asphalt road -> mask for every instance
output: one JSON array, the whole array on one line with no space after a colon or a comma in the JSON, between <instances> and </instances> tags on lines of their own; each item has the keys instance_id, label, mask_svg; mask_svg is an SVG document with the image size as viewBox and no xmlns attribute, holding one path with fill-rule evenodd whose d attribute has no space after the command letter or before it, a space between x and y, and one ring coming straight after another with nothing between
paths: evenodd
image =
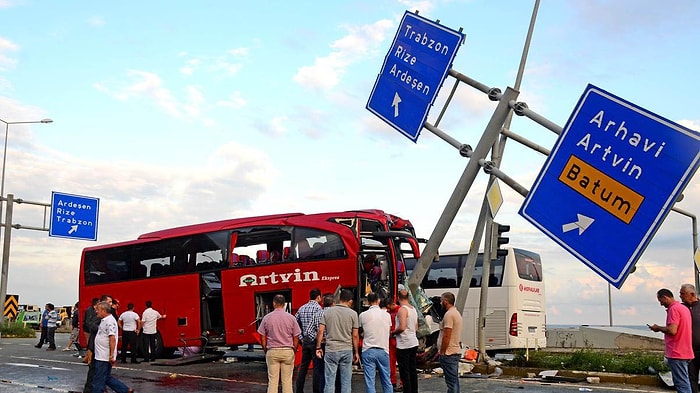
<instances>
[{"instance_id":1,"label":"asphalt road","mask_svg":"<svg viewBox=\"0 0 700 393\"><path fill-rule=\"evenodd\" d=\"M144 363L119 365L113 370L113 374L137 392L211 392L224 391L244 393L267 393L266 368L261 350L251 353L240 351L227 353L237 356L236 361L218 361L176 366L169 366ZM59 348L55 351L33 348L38 339L0 339L0 391L9 393L22 392L81 392L88 368L70 352L60 351L68 339L68 334L56 334L56 341ZM657 387L620 385L591 385L583 383L548 383L525 381L518 378L460 378L461 392L522 392L535 393L591 391L600 393L625 392L656 392L669 391ZM420 373L419 378L419 389L420 393L446 392L444 378L433 374ZM365 393L364 378L360 372L355 372L352 381L352 393ZM306 385L311 393L310 378Z\"/></svg>"}]
</instances>

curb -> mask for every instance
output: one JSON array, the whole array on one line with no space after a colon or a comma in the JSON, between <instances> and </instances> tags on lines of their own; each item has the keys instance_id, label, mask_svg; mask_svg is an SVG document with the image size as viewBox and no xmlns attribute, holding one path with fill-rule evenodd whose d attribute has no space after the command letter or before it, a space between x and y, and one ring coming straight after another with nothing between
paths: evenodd
<instances>
[{"instance_id":1,"label":"curb","mask_svg":"<svg viewBox=\"0 0 700 393\"><path fill-rule=\"evenodd\" d=\"M601 383L654 386L659 387L664 387L657 375L644 375L596 372L592 372L569 370L559 370L556 376L571 378L582 379L588 385L585 381L586 377L598 377ZM545 369L533 368L497 366L503 370L503 375L513 377L525 378L539 375L539 373ZM494 372L496 366L477 364L472 371L475 373L490 374Z\"/></svg>"}]
</instances>

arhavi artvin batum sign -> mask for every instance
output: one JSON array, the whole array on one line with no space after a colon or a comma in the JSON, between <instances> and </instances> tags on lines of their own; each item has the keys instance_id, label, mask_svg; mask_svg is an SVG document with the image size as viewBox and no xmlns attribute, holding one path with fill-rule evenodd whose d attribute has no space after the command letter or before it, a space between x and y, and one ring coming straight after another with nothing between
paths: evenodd
<instances>
[{"instance_id":1,"label":"arhavi artvin batum sign","mask_svg":"<svg viewBox=\"0 0 700 393\"><path fill-rule=\"evenodd\" d=\"M614 286L620 287L681 193L696 171L700 160L700 134L637 106L593 85L588 85L568 121L520 210L520 214Z\"/></svg>"}]
</instances>

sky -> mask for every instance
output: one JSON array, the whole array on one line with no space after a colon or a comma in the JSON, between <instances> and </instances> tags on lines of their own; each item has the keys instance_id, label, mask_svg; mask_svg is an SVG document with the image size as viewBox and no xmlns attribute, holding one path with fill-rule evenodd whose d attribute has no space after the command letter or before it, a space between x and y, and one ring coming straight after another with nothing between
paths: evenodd
<instances>
[{"instance_id":1,"label":"sky","mask_svg":"<svg viewBox=\"0 0 700 393\"><path fill-rule=\"evenodd\" d=\"M84 247L133 239L143 232L229 218L289 212L317 212L378 208L411 220L419 236L429 238L467 162L453 147L425 130L415 144L364 108L404 12L418 10L420 15L467 34L452 68L486 85L503 89L514 84L534 1L365 0L321 2L152 1L134 2L0 0L0 119L9 122L53 119L51 124L10 125L4 190L23 200L49 203L53 191L100 198L98 241L52 238L45 231L13 230L7 292L20 295L20 303L70 305L76 301L80 253ZM518 100L554 123L563 127L586 86L590 83L689 128L700 130L700 113L692 94L699 86L697 43L700 39L700 3L693 0L663 2L644 0L543 1L540 6ZM548 324L609 324L608 283L517 214L524 197L502 184L504 202L495 220L511 226L510 244L540 253L545 277ZM694 283L692 219L671 211L621 289L612 288L613 325L663 323L666 314L654 295L659 288L669 287L675 294L682 283ZM441 129L462 143L476 144L496 106L482 93L462 83L439 124ZM443 252L469 249L488 176L480 172L439 250ZM546 157L513 141L508 142L500 169L529 189ZM510 129L548 149L555 145L556 135L527 118L515 116ZM45 212L41 207L24 204L14 206L13 224L42 227ZM700 177L693 177L676 207L700 215ZM455 79L448 78L427 120L434 123Z\"/></svg>"}]
</instances>

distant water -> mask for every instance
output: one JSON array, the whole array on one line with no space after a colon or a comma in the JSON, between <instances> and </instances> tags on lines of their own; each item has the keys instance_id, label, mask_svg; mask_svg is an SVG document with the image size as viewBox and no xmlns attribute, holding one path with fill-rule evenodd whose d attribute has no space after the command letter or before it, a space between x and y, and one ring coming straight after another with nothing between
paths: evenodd
<instances>
[{"instance_id":1,"label":"distant water","mask_svg":"<svg viewBox=\"0 0 700 393\"><path fill-rule=\"evenodd\" d=\"M547 327L548 329L567 328L576 328L581 326L598 327L609 327L609 325L588 325L566 324L548 324ZM649 331L649 328L645 325L613 325L613 327L627 328L641 330L645 331Z\"/></svg>"}]
</instances>

